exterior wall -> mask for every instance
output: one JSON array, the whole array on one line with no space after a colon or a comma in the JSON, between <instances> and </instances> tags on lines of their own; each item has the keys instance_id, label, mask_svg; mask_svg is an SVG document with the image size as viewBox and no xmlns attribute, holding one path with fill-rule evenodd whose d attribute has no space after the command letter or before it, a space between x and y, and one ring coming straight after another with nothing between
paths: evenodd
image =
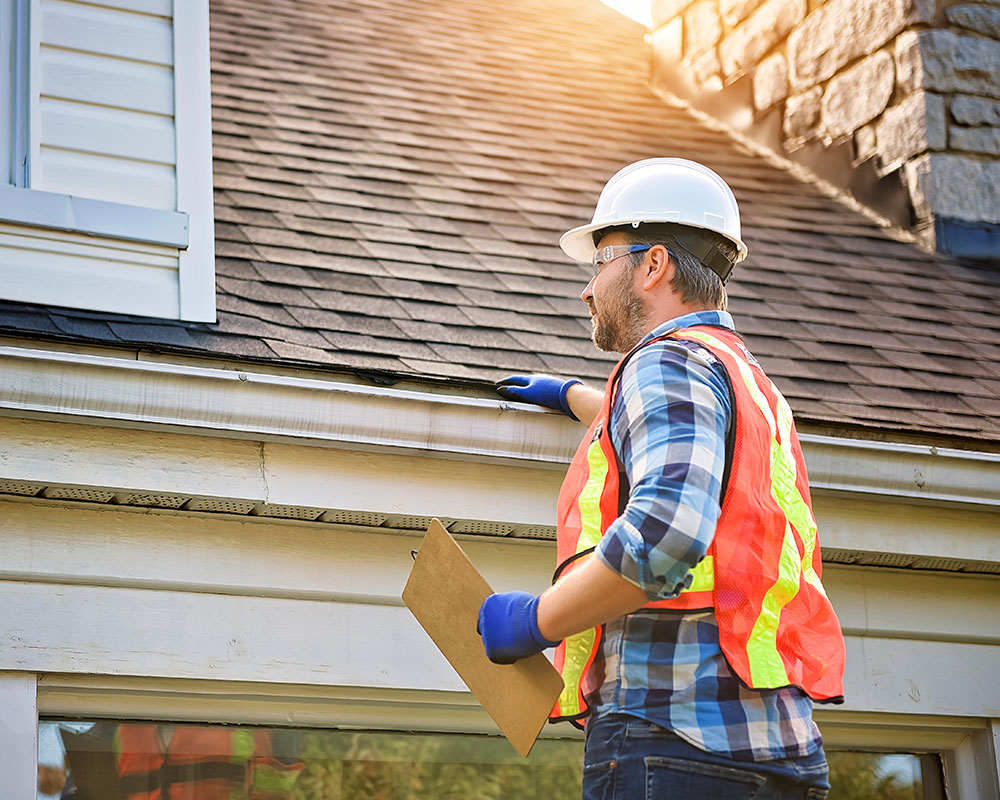
<instances>
[{"instance_id":1,"label":"exterior wall","mask_svg":"<svg viewBox=\"0 0 1000 800\"><path fill-rule=\"evenodd\" d=\"M887 192L885 177L903 183L917 229L933 242L935 221L1000 224L1000 8L995 3L967 4L936 0L659 0L653 3L654 29L651 37L655 61L668 89L687 83L686 92L711 106L710 94L742 81L748 89L712 111L761 137L771 137L786 153L814 164L823 161L822 149L847 148L852 165L874 172L874 182L866 187L842 169L834 182L858 191L865 202ZM749 105L746 109L731 108L733 100ZM902 211L895 214L905 225L911 222Z\"/></svg>"},{"instance_id":2,"label":"exterior wall","mask_svg":"<svg viewBox=\"0 0 1000 800\"><path fill-rule=\"evenodd\" d=\"M0 697L13 697L23 725L9 715L0 730L0 753L32 753L35 714L483 732L495 730L399 599L428 514L459 521L463 546L494 588L539 591L549 583L554 556L551 534L557 488L579 427L562 417L489 399L460 398L172 365L128 363L132 372L153 369L147 396L230 415L213 427L157 417L125 419L130 383L101 379L109 359L91 358L71 380L22 381L7 350L10 378L0 396L0 604ZM912 500L896 484L893 446L885 445L872 481L864 479L861 459L839 457L831 441L805 439L806 453L817 494L816 511L827 562L824 579L848 639L847 705L819 710L820 725L837 746L928 749L944 753L952 798L987 798L997 794L995 737L1000 731L1000 543L996 536L1000 460L970 455L972 473L955 472L964 455L926 452L905 467L924 495ZM357 413L379 417L385 437L361 448L344 433ZM100 385L106 397L102 416L65 413ZM200 371L200 390L175 394L170 381ZM245 401L258 428L238 429L238 409ZM225 375L230 402L220 404L210 382ZM296 413L295 426L281 431L268 416ZM339 420L339 441L319 423L327 413ZM0 762L29 786L31 769ZM510 439L505 450L485 438L494 428ZM298 398L268 394L291 381ZM323 396L323 404L303 402L309 391ZM352 406L351 392L364 397L363 407Z\"/></svg>"}]
</instances>

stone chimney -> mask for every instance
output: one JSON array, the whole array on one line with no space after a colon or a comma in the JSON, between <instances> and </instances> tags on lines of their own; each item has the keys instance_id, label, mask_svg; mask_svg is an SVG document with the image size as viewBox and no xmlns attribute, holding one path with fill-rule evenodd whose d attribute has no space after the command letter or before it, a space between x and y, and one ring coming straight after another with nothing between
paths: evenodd
<instances>
[{"instance_id":1,"label":"stone chimney","mask_svg":"<svg viewBox=\"0 0 1000 800\"><path fill-rule=\"evenodd\" d=\"M789 158L801 162L904 227L911 228L939 250L964 257L1000 261L1000 0L980 0L972 3L949 0L652 0L653 82Z\"/></svg>"}]
</instances>

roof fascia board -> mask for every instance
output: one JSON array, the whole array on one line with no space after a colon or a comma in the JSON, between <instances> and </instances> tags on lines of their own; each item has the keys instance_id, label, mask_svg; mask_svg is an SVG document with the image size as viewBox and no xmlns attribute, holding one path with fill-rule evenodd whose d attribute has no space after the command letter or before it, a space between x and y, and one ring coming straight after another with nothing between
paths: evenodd
<instances>
[{"instance_id":1,"label":"roof fascia board","mask_svg":"<svg viewBox=\"0 0 1000 800\"><path fill-rule=\"evenodd\" d=\"M301 444L433 453L440 457L525 461L559 467L568 463L579 441L580 427L564 417L519 403L201 366L151 362L79 353L0 346L0 369L6 377L0 386L0 414L142 428L180 430L243 439L297 442ZM801 439L814 491L871 495L922 502L967 504L1000 509L1000 454L918 445L803 434Z\"/></svg>"}]
</instances>

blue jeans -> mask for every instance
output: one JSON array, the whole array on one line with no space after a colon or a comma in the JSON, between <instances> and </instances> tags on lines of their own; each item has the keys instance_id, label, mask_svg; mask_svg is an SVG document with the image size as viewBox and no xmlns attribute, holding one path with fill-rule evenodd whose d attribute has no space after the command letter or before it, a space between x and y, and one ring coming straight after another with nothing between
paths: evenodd
<instances>
[{"instance_id":1,"label":"blue jeans","mask_svg":"<svg viewBox=\"0 0 1000 800\"><path fill-rule=\"evenodd\" d=\"M812 755L798 758L757 762L740 761L700 750L664 728L637 718L613 713L588 724L584 761L583 800L823 800L829 791L827 762L822 748Z\"/></svg>"}]
</instances>

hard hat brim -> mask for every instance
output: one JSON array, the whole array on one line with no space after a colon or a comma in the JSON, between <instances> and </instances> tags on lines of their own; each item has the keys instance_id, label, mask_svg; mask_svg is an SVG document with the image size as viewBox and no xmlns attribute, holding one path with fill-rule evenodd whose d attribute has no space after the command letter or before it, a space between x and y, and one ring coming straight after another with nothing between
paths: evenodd
<instances>
[{"instance_id":1,"label":"hard hat brim","mask_svg":"<svg viewBox=\"0 0 1000 800\"><path fill-rule=\"evenodd\" d=\"M589 224L576 227L566 232L560 237L559 244L564 253L574 260L586 263L591 263L597 247L593 239L593 233L611 227L625 227L634 223L627 220L616 223L603 222L598 224ZM748 248L742 240L722 233L715 229L685 221L681 222L676 219L655 219L645 218L636 222L637 224L654 223L669 223L684 227L710 231L732 242L738 248L738 253L734 263L738 263L744 260L748 254Z\"/></svg>"}]
</instances>

